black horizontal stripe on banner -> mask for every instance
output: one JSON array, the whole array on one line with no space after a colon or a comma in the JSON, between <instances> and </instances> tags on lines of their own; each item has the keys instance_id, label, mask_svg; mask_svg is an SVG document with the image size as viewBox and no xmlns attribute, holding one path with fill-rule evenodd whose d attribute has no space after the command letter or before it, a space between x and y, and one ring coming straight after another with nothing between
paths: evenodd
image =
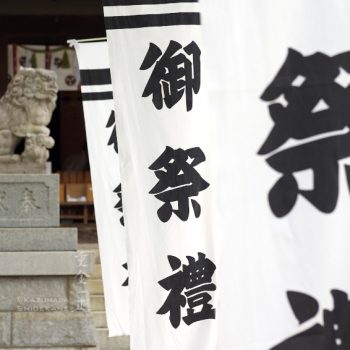
<instances>
[{"instance_id":1,"label":"black horizontal stripe on banner","mask_svg":"<svg viewBox=\"0 0 350 350\"><path fill-rule=\"evenodd\" d=\"M181 3L194 3L199 1L197 0L103 0L103 6L114 6L143 5L162 4Z\"/></svg>"},{"instance_id":2,"label":"black horizontal stripe on banner","mask_svg":"<svg viewBox=\"0 0 350 350\"><path fill-rule=\"evenodd\" d=\"M111 84L111 80L110 69L97 69L91 70L85 69L87 70L81 69L83 70L80 70L81 81L81 85L85 86L94 85L104 85Z\"/></svg>"},{"instance_id":3,"label":"black horizontal stripe on banner","mask_svg":"<svg viewBox=\"0 0 350 350\"><path fill-rule=\"evenodd\" d=\"M82 93L82 100L85 101L90 101L105 100L109 100L113 99L113 95L112 91L107 91L109 92L96 92L86 93Z\"/></svg>"},{"instance_id":4,"label":"black horizontal stripe on banner","mask_svg":"<svg viewBox=\"0 0 350 350\"><path fill-rule=\"evenodd\" d=\"M181 12L179 13L153 14L145 15L127 16L123 16L105 17L105 22L106 30L119 29L141 28L146 27L160 27L165 26L188 25L200 25L200 14L197 12Z\"/></svg>"}]
</instances>

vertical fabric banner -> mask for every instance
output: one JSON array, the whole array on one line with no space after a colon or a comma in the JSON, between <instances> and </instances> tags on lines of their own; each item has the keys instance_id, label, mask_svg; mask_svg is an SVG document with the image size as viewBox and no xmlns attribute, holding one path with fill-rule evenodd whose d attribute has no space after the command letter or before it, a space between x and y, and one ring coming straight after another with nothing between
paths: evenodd
<instances>
[{"instance_id":1,"label":"vertical fabric banner","mask_svg":"<svg viewBox=\"0 0 350 350\"><path fill-rule=\"evenodd\" d=\"M217 227L222 233L218 278L221 288L218 311L218 343L214 350L320 350L350 349L350 262L349 179L350 159L349 106L350 80L349 1L307 0L224 0L219 2L202 0L202 17L208 64L207 77L209 86L211 107L215 112L215 156L214 177L217 187L214 210L218 213Z\"/></svg>"},{"instance_id":2,"label":"vertical fabric banner","mask_svg":"<svg viewBox=\"0 0 350 350\"><path fill-rule=\"evenodd\" d=\"M114 95L118 111L116 115L120 152L124 210L128 239L128 259L130 279L131 307L131 349L143 350L168 349L212 350L216 348L216 324L217 294L221 288L216 282L216 255L211 213L212 181L210 169L211 155L211 120L207 108L206 82L201 79L206 66L203 60L202 33L198 1L104 0L104 10Z\"/></svg>"},{"instance_id":3,"label":"vertical fabric banner","mask_svg":"<svg viewBox=\"0 0 350 350\"><path fill-rule=\"evenodd\" d=\"M80 42L73 40L69 42L75 47L79 63L81 79L81 87L92 181L99 248L101 262L107 320L110 336L124 335L129 333L129 299L126 242L122 204L118 148L116 129L116 112L114 106L107 46L106 41L88 42Z\"/></svg>"},{"instance_id":4,"label":"vertical fabric banner","mask_svg":"<svg viewBox=\"0 0 350 350\"><path fill-rule=\"evenodd\" d=\"M202 25L197 21L198 5L195 1L145 0L104 0L104 7L114 91L118 93L119 112L117 116L126 220L130 246L131 338L133 350L173 349L248 350L330 350L350 348L349 313L350 276L347 268L350 264L349 208L350 158L348 113L350 77L349 55L350 5L347 0L332 2L328 0L245 0L201 1Z\"/></svg>"}]
</instances>

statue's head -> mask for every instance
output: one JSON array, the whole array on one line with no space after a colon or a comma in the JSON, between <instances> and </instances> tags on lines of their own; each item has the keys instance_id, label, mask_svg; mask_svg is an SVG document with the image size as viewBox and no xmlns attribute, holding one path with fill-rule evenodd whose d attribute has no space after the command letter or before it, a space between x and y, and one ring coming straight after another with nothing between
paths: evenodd
<instances>
[{"instance_id":1,"label":"statue's head","mask_svg":"<svg viewBox=\"0 0 350 350\"><path fill-rule=\"evenodd\" d=\"M33 79L33 84L34 90L33 88L35 98L40 99L47 99L51 100L56 101L58 89L57 80L57 76L55 72L50 70L41 69L37 69L35 75ZM25 82L25 88L26 86L26 80Z\"/></svg>"},{"instance_id":2,"label":"statue's head","mask_svg":"<svg viewBox=\"0 0 350 350\"><path fill-rule=\"evenodd\" d=\"M49 103L53 104L56 102L58 89L57 80L57 76L55 72L50 70L42 69L22 68L13 78L8 87L6 93L3 98L4 101L12 102L18 106L24 106L28 100L34 99L35 100L45 100Z\"/></svg>"}]
</instances>

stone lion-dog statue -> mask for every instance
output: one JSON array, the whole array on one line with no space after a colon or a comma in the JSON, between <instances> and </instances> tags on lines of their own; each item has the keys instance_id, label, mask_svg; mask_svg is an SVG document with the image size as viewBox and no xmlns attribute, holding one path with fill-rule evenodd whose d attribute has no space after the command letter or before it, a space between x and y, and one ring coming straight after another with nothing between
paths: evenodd
<instances>
[{"instance_id":1,"label":"stone lion-dog statue","mask_svg":"<svg viewBox=\"0 0 350 350\"><path fill-rule=\"evenodd\" d=\"M14 163L21 162L44 163L49 159L49 151L55 144L54 140L50 135L50 130L47 126L51 120L53 112L56 106L57 95L58 89L56 73L50 70L40 69L23 68L17 73L9 84L6 93L0 100L0 163ZM24 151L20 154L15 154L16 147L23 140L24 142Z\"/></svg>"}]
</instances>

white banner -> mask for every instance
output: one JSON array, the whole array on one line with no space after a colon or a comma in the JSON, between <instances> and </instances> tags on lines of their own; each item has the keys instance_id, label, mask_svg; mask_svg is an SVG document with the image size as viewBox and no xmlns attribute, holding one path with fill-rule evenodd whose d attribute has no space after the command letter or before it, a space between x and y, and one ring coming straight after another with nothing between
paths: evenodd
<instances>
[{"instance_id":1,"label":"white banner","mask_svg":"<svg viewBox=\"0 0 350 350\"><path fill-rule=\"evenodd\" d=\"M162 4L158 1L136 1L114 0L104 2L105 19L110 57L113 89L118 107L117 119L120 150L124 210L129 244L128 255L131 301L131 349L146 349L192 349L211 350L215 348L216 336L216 311L217 307L216 260L211 213L212 179L208 164L211 160L211 119L206 107L206 84L202 80L203 63L202 38L199 16L199 4L195 1L184 3L177 2Z\"/></svg>"},{"instance_id":2,"label":"white banner","mask_svg":"<svg viewBox=\"0 0 350 350\"><path fill-rule=\"evenodd\" d=\"M90 42L83 42L71 41L75 48L79 62L83 103L93 190L99 249L101 262L105 302L108 327L110 336L129 334L129 298L126 244L126 234L123 217L118 148L116 129L115 114L107 48L106 41Z\"/></svg>"},{"instance_id":3,"label":"white banner","mask_svg":"<svg viewBox=\"0 0 350 350\"><path fill-rule=\"evenodd\" d=\"M211 107L215 112L215 154L213 166L218 195L213 206L218 218L215 227L222 232L220 259L217 263L220 292L219 306L217 310L219 325L218 343L215 349L261 350L265 349L288 350L350 349L349 312L350 275L348 269L350 265L349 176L350 137L349 126L350 43L348 39L350 3L345 0L283 0L225 0L218 2L202 0L203 29L210 67L203 78L210 82Z\"/></svg>"},{"instance_id":4,"label":"white banner","mask_svg":"<svg viewBox=\"0 0 350 350\"><path fill-rule=\"evenodd\" d=\"M349 320L350 266L349 188L350 178L349 90L350 83L349 4L347 0L332 2L328 0L244 0L202 1L188 0L103 0L114 92L118 92L118 134L121 150L121 173L130 252L131 332L131 350L269 350L330 350L350 348ZM199 26L199 10L203 15Z\"/></svg>"}]
</instances>

